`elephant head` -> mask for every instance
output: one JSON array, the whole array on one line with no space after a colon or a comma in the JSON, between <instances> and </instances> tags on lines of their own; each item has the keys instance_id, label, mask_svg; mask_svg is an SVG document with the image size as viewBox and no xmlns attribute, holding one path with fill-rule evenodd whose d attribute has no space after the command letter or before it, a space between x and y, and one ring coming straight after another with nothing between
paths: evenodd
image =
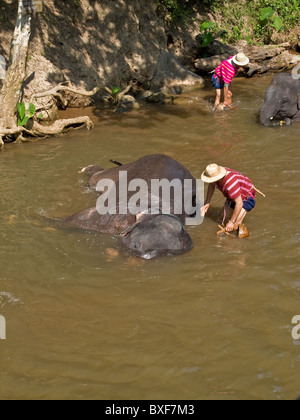
<instances>
[{"instance_id":1,"label":"elephant head","mask_svg":"<svg viewBox=\"0 0 300 420\"><path fill-rule=\"evenodd\" d=\"M147 260L161 256L167 256L183 254L189 251L193 248L193 244L192 240L179 219L176 216L160 214L146 216L142 221L134 225L126 234L122 240L124 245L136 256Z\"/></svg>"},{"instance_id":2,"label":"elephant head","mask_svg":"<svg viewBox=\"0 0 300 420\"><path fill-rule=\"evenodd\" d=\"M262 125L269 126L274 124L273 120L279 120L289 122L294 119L298 119L300 116L300 80L293 78L291 74L287 73L280 73L274 77L272 82L266 91L265 100L260 112L260 122Z\"/></svg>"}]
</instances>

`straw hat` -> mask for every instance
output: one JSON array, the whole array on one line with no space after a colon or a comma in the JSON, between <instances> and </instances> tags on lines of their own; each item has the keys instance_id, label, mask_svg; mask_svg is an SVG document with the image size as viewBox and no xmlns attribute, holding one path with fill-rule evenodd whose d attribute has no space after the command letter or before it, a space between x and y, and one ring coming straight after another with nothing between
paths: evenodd
<instances>
[{"instance_id":1,"label":"straw hat","mask_svg":"<svg viewBox=\"0 0 300 420\"><path fill-rule=\"evenodd\" d=\"M202 181L206 183L211 183L216 182L221 179L225 177L227 173L227 170L223 167L216 164L211 164L206 167L206 168L201 177Z\"/></svg>"},{"instance_id":2,"label":"straw hat","mask_svg":"<svg viewBox=\"0 0 300 420\"><path fill-rule=\"evenodd\" d=\"M232 58L234 59L232 59L235 64L239 66L244 66L248 65L250 61L249 58L244 55L246 54L240 53L239 53Z\"/></svg>"}]
</instances>

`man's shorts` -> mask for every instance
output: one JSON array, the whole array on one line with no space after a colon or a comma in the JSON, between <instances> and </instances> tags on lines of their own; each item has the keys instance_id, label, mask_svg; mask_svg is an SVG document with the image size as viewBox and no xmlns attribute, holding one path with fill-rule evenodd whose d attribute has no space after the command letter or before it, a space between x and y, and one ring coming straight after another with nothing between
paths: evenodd
<instances>
[{"instance_id":1,"label":"man's shorts","mask_svg":"<svg viewBox=\"0 0 300 420\"><path fill-rule=\"evenodd\" d=\"M212 77L211 81L212 85L215 89L223 89L224 87L224 82L219 79L214 73L212 76Z\"/></svg>"},{"instance_id":2,"label":"man's shorts","mask_svg":"<svg viewBox=\"0 0 300 420\"><path fill-rule=\"evenodd\" d=\"M249 197L249 198L243 201L243 208L248 212L249 212L254 209L256 205L256 201L251 197ZM227 204L230 208L235 209L236 204L235 202L228 199L227 200Z\"/></svg>"}]
</instances>

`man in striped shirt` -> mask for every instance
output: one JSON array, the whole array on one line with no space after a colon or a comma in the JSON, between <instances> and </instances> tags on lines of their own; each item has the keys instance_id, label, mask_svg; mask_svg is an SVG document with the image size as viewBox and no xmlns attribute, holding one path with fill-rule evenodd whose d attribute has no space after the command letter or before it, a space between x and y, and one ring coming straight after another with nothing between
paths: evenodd
<instances>
[{"instance_id":1,"label":"man in striped shirt","mask_svg":"<svg viewBox=\"0 0 300 420\"><path fill-rule=\"evenodd\" d=\"M230 89L233 78L237 75L239 68L248 65L250 60L242 53L237 54L224 61L216 68L212 77L212 85L216 90L215 109L221 102L221 97L222 91L224 88L224 105L230 109L232 102L232 93Z\"/></svg>"},{"instance_id":2,"label":"man in striped shirt","mask_svg":"<svg viewBox=\"0 0 300 420\"><path fill-rule=\"evenodd\" d=\"M206 201L204 206L201 210L204 217L210 207L211 200L217 187L227 199L224 206L224 215L223 224L227 218L229 220L226 225L226 231L230 232L237 229L243 222L245 217L255 206L256 191L254 186L250 179L238 172L215 164L212 164L207 166L207 167L201 178L203 182L209 183Z\"/></svg>"}]
</instances>

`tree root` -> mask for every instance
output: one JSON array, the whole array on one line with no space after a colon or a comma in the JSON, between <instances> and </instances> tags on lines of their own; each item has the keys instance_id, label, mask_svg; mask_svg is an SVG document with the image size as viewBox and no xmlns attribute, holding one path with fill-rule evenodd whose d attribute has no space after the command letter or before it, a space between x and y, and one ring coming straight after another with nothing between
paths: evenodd
<instances>
[{"instance_id":1,"label":"tree root","mask_svg":"<svg viewBox=\"0 0 300 420\"><path fill-rule=\"evenodd\" d=\"M31 123L31 128L20 127L16 127L9 129L7 129L0 127L0 149L4 144L5 142L20 141L29 141L34 138L45 138L51 136L56 136L62 133L65 133L71 130L78 130L83 128L90 129L93 127L93 124L89 117L85 116L75 118L67 119L62 119L56 120L53 124L49 125L42 125L35 121Z\"/></svg>"},{"instance_id":2,"label":"tree root","mask_svg":"<svg viewBox=\"0 0 300 420\"><path fill-rule=\"evenodd\" d=\"M60 119L49 125L44 125L40 124L36 121L30 120L25 127L18 127L14 122L9 129L3 125L4 121L0 120L0 151L4 144L16 141L21 142L29 141L35 138L43 138L51 136L56 136L62 133L65 133L71 130L78 130L83 128L90 129L94 126L89 117L84 116L68 119ZM60 92L70 92L84 96L93 96L100 88L96 88L89 92L77 90L77 89L62 85L59 85L48 91L38 93L31 96L31 100L44 97L51 96L56 99L59 99L63 106L67 107L68 103L67 101ZM51 107L49 103L46 106L37 108L36 112Z\"/></svg>"},{"instance_id":3,"label":"tree root","mask_svg":"<svg viewBox=\"0 0 300 420\"><path fill-rule=\"evenodd\" d=\"M86 116L74 118L68 119L60 119L55 121L52 125L46 126L40 124L36 122L33 123L33 127L30 131L30 134L36 137L47 136L57 135L61 133L65 133L71 130L78 130L83 128L90 129L94 126L90 118Z\"/></svg>"},{"instance_id":4,"label":"tree root","mask_svg":"<svg viewBox=\"0 0 300 420\"><path fill-rule=\"evenodd\" d=\"M65 107L68 105L68 101L63 96L60 92L69 92L82 96L92 96L96 94L99 90L99 88L95 88L91 91L83 91L60 84L60 85L57 86L47 91L46 91L31 95L30 102L32 102L34 98L35 99L50 96L52 96L60 101L63 107Z\"/></svg>"}]
</instances>

